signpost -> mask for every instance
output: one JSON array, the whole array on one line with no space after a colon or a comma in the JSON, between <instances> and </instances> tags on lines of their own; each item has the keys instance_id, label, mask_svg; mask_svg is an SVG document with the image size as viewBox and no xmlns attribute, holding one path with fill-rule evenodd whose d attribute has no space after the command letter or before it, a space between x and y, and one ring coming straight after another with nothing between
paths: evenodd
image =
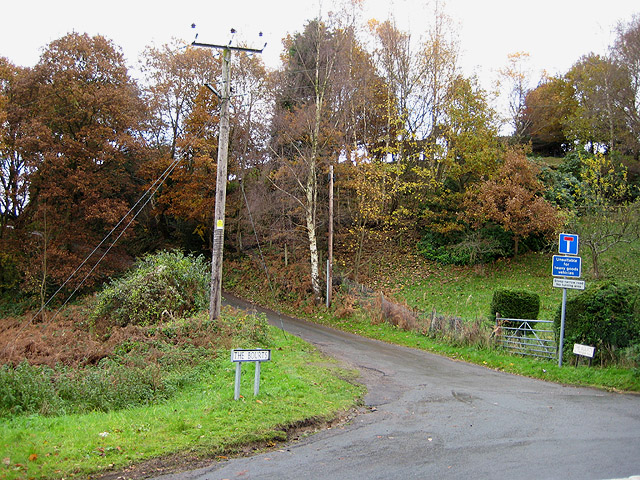
<instances>
[{"instance_id":1,"label":"signpost","mask_svg":"<svg viewBox=\"0 0 640 480\"><path fill-rule=\"evenodd\" d=\"M594 356L595 351L595 347L591 346L584 345L578 344L574 344L573 351L574 354L584 356L591 358L595 357Z\"/></svg>"},{"instance_id":2,"label":"signpost","mask_svg":"<svg viewBox=\"0 0 640 480\"><path fill-rule=\"evenodd\" d=\"M562 365L565 319L566 315L566 307L567 289L576 289L583 290L586 282L574 279L581 277L581 257L577 256L579 249L579 235L562 233L559 236L559 247L558 252L562 255L554 255L552 263L552 277L566 277L564 278L553 278L553 286L557 288L562 288L563 292L559 346L558 359L558 366Z\"/></svg>"},{"instance_id":3,"label":"signpost","mask_svg":"<svg viewBox=\"0 0 640 480\"><path fill-rule=\"evenodd\" d=\"M254 392L254 396L258 396L259 391L261 362L271 360L271 350L267 349L233 349L231 352L231 361L236 363L235 383L234 396L234 400L238 400L240 396L241 366L244 362L255 362Z\"/></svg>"},{"instance_id":4,"label":"signpost","mask_svg":"<svg viewBox=\"0 0 640 480\"><path fill-rule=\"evenodd\" d=\"M578 344L574 344L573 352L576 356L576 368L579 362L579 357L582 356L589 358L589 366L591 366L595 351L595 347L591 346L584 345Z\"/></svg>"}]
</instances>

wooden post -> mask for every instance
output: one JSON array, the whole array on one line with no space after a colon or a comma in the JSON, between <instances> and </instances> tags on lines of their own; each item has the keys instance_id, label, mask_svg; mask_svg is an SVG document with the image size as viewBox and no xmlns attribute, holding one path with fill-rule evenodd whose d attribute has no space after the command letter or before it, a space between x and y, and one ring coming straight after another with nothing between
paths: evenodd
<instances>
[{"instance_id":1,"label":"wooden post","mask_svg":"<svg viewBox=\"0 0 640 480\"><path fill-rule=\"evenodd\" d=\"M223 52L222 72L223 82L223 91L221 101L221 109L220 130L218 146L217 167L216 195L214 221L210 302L210 320L217 319L220 314L223 254L224 244L224 232L227 174L228 143L229 135L229 105L230 83L230 61L231 51L228 47Z\"/></svg>"},{"instance_id":2,"label":"wooden post","mask_svg":"<svg viewBox=\"0 0 640 480\"><path fill-rule=\"evenodd\" d=\"M219 133L217 165L216 194L213 233L212 262L210 293L210 321L218 318L220 314L222 282L222 269L224 242L225 207L226 199L228 146L229 136L229 112L230 86L230 62L232 50L251 53L262 53L262 49L260 50L243 47L233 47L229 45L220 45L197 42L193 41L191 45L222 50L222 79L223 83L222 96L218 94L213 88L208 86L221 100L220 134Z\"/></svg>"},{"instance_id":3,"label":"wooden post","mask_svg":"<svg viewBox=\"0 0 640 480\"><path fill-rule=\"evenodd\" d=\"M332 298L333 256L333 219L334 213L333 209L334 197L333 199L334 181L333 166L331 164L329 174L329 228L328 237L327 284L326 305L328 309L331 305Z\"/></svg>"}]
</instances>

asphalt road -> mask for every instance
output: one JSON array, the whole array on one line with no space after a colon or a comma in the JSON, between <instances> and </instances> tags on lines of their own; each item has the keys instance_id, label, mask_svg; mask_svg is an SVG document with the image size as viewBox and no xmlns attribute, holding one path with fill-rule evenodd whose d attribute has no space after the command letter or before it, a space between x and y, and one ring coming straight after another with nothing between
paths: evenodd
<instances>
[{"instance_id":1,"label":"asphalt road","mask_svg":"<svg viewBox=\"0 0 640 480\"><path fill-rule=\"evenodd\" d=\"M640 475L640 396L605 392L593 389L568 387L498 372L416 350L387 344L268 312L269 322L312 343L325 353L359 370L368 390L365 402L369 408L346 426L326 430L268 453L225 461L195 471L165 476L162 480L273 479L476 479L611 479ZM225 294L227 301L238 306L248 305Z\"/></svg>"}]
</instances>

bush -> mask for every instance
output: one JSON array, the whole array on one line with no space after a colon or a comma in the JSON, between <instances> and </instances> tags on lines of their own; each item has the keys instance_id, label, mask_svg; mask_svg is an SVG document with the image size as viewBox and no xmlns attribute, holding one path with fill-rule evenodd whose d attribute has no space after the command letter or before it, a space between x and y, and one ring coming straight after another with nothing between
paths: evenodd
<instances>
[{"instance_id":1,"label":"bush","mask_svg":"<svg viewBox=\"0 0 640 480\"><path fill-rule=\"evenodd\" d=\"M15 367L5 364L0 367L0 417L9 413L13 414L28 413L37 413L44 409L48 411L59 409L59 399L56 394L52 379L55 372L50 367L35 367L30 365L25 361Z\"/></svg>"},{"instance_id":2,"label":"bush","mask_svg":"<svg viewBox=\"0 0 640 480\"><path fill-rule=\"evenodd\" d=\"M418 244L419 253L426 258L447 265L471 265L488 263L505 256L513 255L513 243L511 234L505 231L499 226L490 225L478 230L463 234L458 232L450 235L444 235L432 232L427 232Z\"/></svg>"},{"instance_id":3,"label":"bush","mask_svg":"<svg viewBox=\"0 0 640 480\"><path fill-rule=\"evenodd\" d=\"M490 317L495 320L497 314L503 318L508 318L534 320L538 318L540 307L540 299L539 295L525 291L518 290L498 289L494 293L490 307Z\"/></svg>"},{"instance_id":4,"label":"bush","mask_svg":"<svg viewBox=\"0 0 640 480\"><path fill-rule=\"evenodd\" d=\"M0 294L6 292L13 292L17 291L21 280L21 276L16 263L11 256L5 253L0 253Z\"/></svg>"},{"instance_id":5,"label":"bush","mask_svg":"<svg viewBox=\"0 0 640 480\"><path fill-rule=\"evenodd\" d=\"M99 365L76 370L59 365L54 369L46 366L33 366L25 361L14 368L9 365L0 366L0 418L7 415L28 414L59 415L63 414L115 410L148 403L169 397L173 391L171 383L161 379L156 366L150 365L143 368L134 368L105 359Z\"/></svg>"},{"instance_id":6,"label":"bush","mask_svg":"<svg viewBox=\"0 0 640 480\"><path fill-rule=\"evenodd\" d=\"M640 284L625 284L613 282L607 283L591 288L567 301L566 305L565 328L565 347L578 343L595 346L597 350L596 355L602 363L606 363L619 360L619 350L624 349L640 342ZM561 306L556 313L555 322L556 332L560 329Z\"/></svg>"},{"instance_id":7,"label":"bush","mask_svg":"<svg viewBox=\"0 0 640 480\"><path fill-rule=\"evenodd\" d=\"M208 307L209 285L209 268L203 257L186 256L177 251L169 252L164 251L152 255L148 255L139 260L131 271L121 278L114 280L98 295L92 318L109 317L116 325L125 326L129 324L148 325L157 323L165 316L172 318L192 315Z\"/></svg>"},{"instance_id":8,"label":"bush","mask_svg":"<svg viewBox=\"0 0 640 480\"><path fill-rule=\"evenodd\" d=\"M636 374L640 375L640 343L637 343L626 348L622 352L620 359L624 367L632 368Z\"/></svg>"}]
</instances>

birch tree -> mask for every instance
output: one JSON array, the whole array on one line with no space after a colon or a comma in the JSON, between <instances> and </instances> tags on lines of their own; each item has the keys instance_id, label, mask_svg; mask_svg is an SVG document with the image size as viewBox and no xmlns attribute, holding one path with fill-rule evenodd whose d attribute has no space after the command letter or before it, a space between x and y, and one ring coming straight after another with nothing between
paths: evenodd
<instances>
[{"instance_id":1,"label":"birch tree","mask_svg":"<svg viewBox=\"0 0 640 480\"><path fill-rule=\"evenodd\" d=\"M331 32L321 20L315 20L308 23L304 31L289 38L285 42L288 52L285 68L280 77L283 86L278 94L273 128L277 137L271 149L276 158L276 168L271 178L275 187L288 196L301 211L309 247L311 288L316 301L321 301L321 286L319 265L317 220L318 208L318 178L320 166L330 151L329 145L332 141L330 123L332 119L329 106L329 98L332 79L335 72L341 45L339 32Z\"/></svg>"},{"instance_id":2,"label":"birch tree","mask_svg":"<svg viewBox=\"0 0 640 480\"><path fill-rule=\"evenodd\" d=\"M318 209L322 174L326 172L330 162L336 163L338 158L349 159L352 152L358 150L379 152L381 139L386 133L381 113L384 108L382 99L383 81L375 72L371 58L359 44L352 21L343 22L344 17L333 16L328 24L318 19L309 22L303 32L285 39L285 46L288 53L283 70L277 74L278 90L273 124L272 161L273 172L271 178L276 189L292 203L288 213L301 220L300 226L305 232L310 257L311 287L314 297L319 300L321 296L319 253L319 228L322 224L322 210Z\"/></svg>"}]
</instances>

